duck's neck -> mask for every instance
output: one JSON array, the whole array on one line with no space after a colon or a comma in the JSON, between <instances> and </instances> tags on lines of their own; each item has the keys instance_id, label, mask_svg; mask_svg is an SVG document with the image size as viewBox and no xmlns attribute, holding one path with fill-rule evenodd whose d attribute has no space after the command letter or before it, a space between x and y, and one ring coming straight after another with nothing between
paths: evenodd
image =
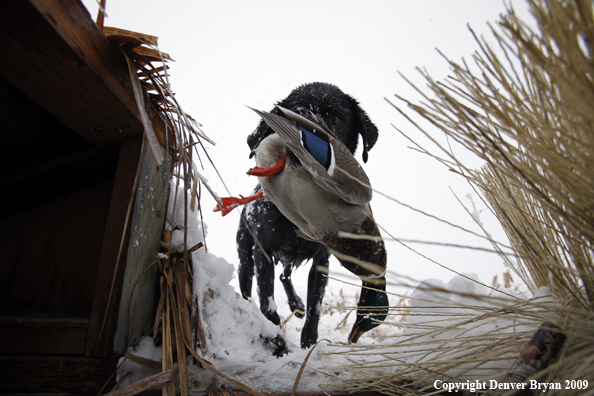
<instances>
[{"instance_id":1,"label":"duck's neck","mask_svg":"<svg viewBox=\"0 0 594 396\"><path fill-rule=\"evenodd\" d=\"M386 290L386 281L385 277L379 277L381 278L372 279L366 278L366 280L362 281L362 288L374 289L379 290L385 292Z\"/></svg>"}]
</instances>

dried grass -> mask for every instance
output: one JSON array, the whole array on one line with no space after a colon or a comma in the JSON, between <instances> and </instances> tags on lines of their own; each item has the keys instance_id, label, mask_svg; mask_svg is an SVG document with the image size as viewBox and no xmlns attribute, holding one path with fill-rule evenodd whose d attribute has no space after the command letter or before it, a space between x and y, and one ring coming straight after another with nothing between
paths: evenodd
<instances>
[{"instance_id":1,"label":"dried grass","mask_svg":"<svg viewBox=\"0 0 594 396\"><path fill-rule=\"evenodd\" d=\"M502 377L540 324L549 320L563 329L566 341L555 362L532 377L542 381L563 383L574 378L594 381L594 350L592 321L594 317L594 133L594 17L591 0L530 0L531 12L537 21L538 31L533 31L510 10L492 30L497 48L476 37L481 50L473 56L474 67L449 61L453 74L446 82L434 81L426 71L420 70L428 83L430 95L417 88L424 100L420 105L395 95L419 116L444 132L448 142L455 141L487 163L481 170L471 169L459 160L447 143L441 143L397 105L392 105L436 145L437 150L428 150L415 143L417 149L438 160L467 179L482 196L501 223L513 248L513 254L505 256L506 247L492 240L494 250L500 253L533 294L543 286L550 287L552 299L511 300L497 292L477 297L477 306L442 304L439 297L426 302L420 315L418 309L409 314L405 325L418 330L417 336L374 347L348 347L342 353L354 363L346 368L356 378L343 383L347 391L373 390L393 395L429 393L436 379L466 382L470 373L478 381ZM487 323L499 323L497 330L484 334L472 331ZM581 394L583 390L562 390L563 394ZM442 315L446 308L449 312L445 322Z\"/></svg>"}]
</instances>

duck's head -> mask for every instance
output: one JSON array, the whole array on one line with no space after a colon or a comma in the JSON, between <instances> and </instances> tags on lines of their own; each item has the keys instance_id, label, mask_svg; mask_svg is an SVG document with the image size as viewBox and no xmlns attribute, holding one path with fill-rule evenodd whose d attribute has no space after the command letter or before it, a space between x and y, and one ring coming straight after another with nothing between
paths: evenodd
<instances>
[{"instance_id":1,"label":"duck's head","mask_svg":"<svg viewBox=\"0 0 594 396\"><path fill-rule=\"evenodd\" d=\"M356 343L364 333L378 326L380 322L386 319L388 312L389 302L388 297L385 291L385 283L377 285L367 284L364 282L358 304L356 321L349 335L348 340L349 343Z\"/></svg>"}]
</instances>

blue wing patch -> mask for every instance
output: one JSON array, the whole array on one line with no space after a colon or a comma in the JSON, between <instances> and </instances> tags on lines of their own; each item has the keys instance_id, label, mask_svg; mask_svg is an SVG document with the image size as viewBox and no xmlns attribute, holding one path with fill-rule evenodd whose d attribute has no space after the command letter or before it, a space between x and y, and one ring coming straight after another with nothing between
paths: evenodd
<instances>
[{"instance_id":1,"label":"blue wing patch","mask_svg":"<svg viewBox=\"0 0 594 396\"><path fill-rule=\"evenodd\" d=\"M331 161L331 150L329 142L300 126L298 126L302 132L302 139L303 145L321 165L328 169L330 165Z\"/></svg>"}]
</instances>

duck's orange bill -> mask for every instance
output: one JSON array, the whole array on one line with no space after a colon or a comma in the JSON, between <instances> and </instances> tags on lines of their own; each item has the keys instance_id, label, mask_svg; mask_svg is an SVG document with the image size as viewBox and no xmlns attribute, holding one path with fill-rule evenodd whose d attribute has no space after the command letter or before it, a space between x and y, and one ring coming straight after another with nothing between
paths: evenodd
<instances>
[{"instance_id":1,"label":"duck's orange bill","mask_svg":"<svg viewBox=\"0 0 594 396\"><path fill-rule=\"evenodd\" d=\"M233 209L241 205L244 205L255 200L263 198L263 192L260 192L252 196L244 197L240 195L240 198L234 197L225 197L221 199L223 206L223 210L218 204L214 211L222 211L222 216L224 216L231 212Z\"/></svg>"},{"instance_id":2,"label":"duck's orange bill","mask_svg":"<svg viewBox=\"0 0 594 396\"><path fill-rule=\"evenodd\" d=\"M259 167L257 166L250 169L246 174L256 176L263 177L269 177L277 174L284 170L286 156L282 155L278 161L278 162L271 166L267 168Z\"/></svg>"}]
</instances>

